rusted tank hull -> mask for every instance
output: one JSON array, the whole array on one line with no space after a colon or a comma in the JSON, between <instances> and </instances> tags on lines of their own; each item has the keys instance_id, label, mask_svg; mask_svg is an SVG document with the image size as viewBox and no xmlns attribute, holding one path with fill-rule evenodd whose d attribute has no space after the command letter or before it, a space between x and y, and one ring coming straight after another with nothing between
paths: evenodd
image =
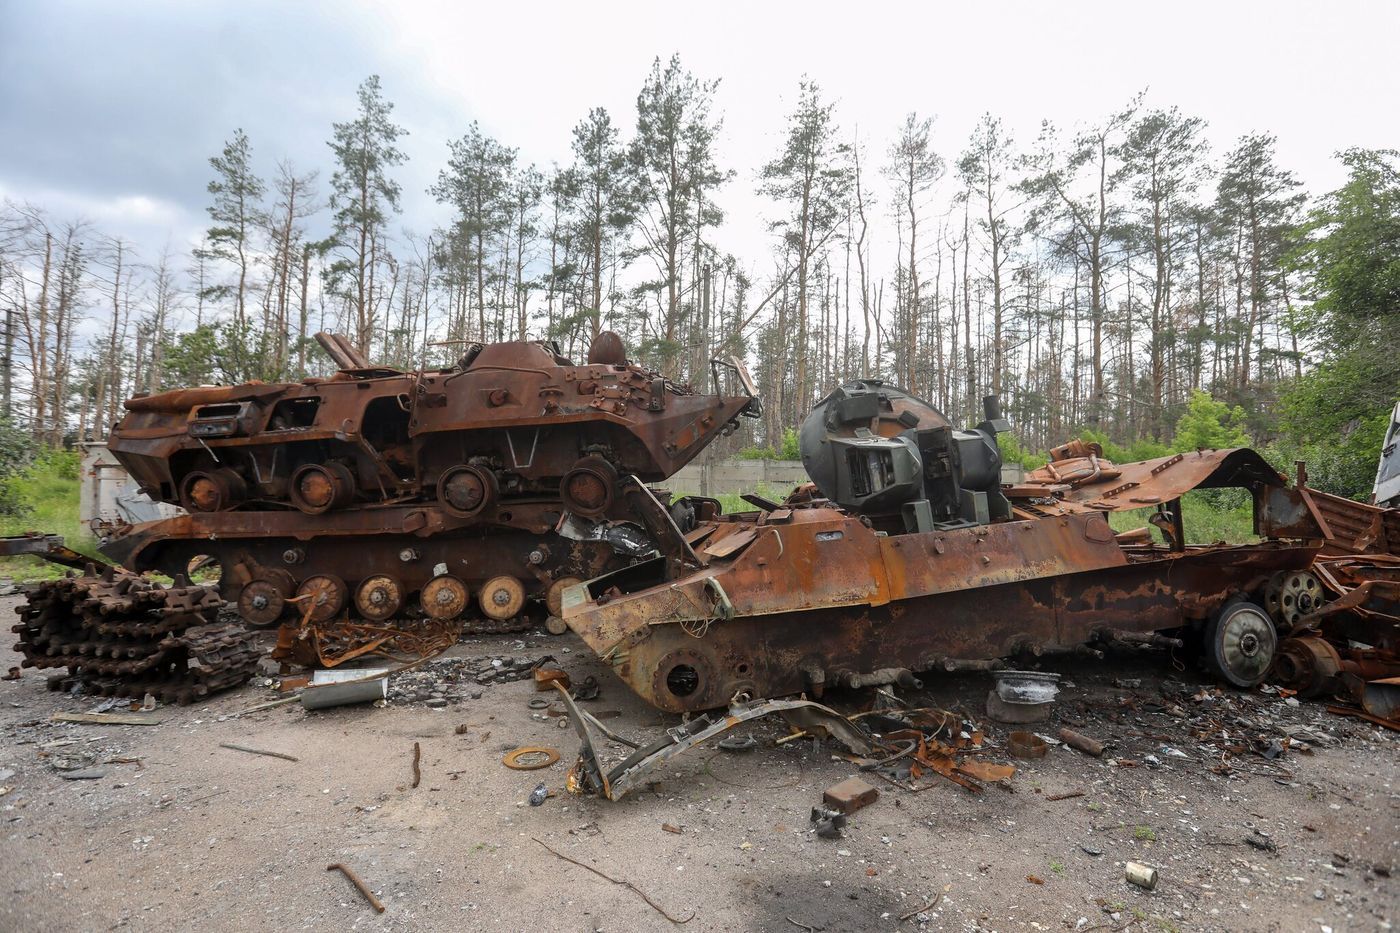
<instances>
[{"instance_id":1,"label":"rusted tank hull","mask_svg":"<svg viewBox=\"0 0 1400 933\"><path fill-rule=\"evenodd\" d=\"M1232 594L1253 591L1277 571L1304 568L1314 559L1315 547L1268 544L1194 553L1100 569L949 591L870 606L841 606L713 621L700 639L693 637L679 624L652 625L610 646L593 645L631 689L659 709L676 712L710 709L727 704L737 693L755 697L783 696L806 691L819 696L823 687L848 681L849 676L893 667L923 672L959 662L999 659L1023 652L1056 653L1126 633L1162 632L1199 622ZM627 612L635 618L664 617L673 594L649 590ZM589 641L588 614L565 609L569 624Z\"/></svg>"},{"instance_id":2,"label":"rusted tank hull","mask_svg":"<svg viewBox=\"0 0 1400 933\"><path fill-rule=\"evenodd\" d=\"M456 366L408 373L372 365L342 336L317 335L341 370L333 377L296 383L183 389L130 399L108 445L148 496L185 507L189 515L144 525L112 527L102 551L131 570L180 573L197 557L216 560L222 567L221 593L252 626L295 621L325 623L345 619L381 624L400 618L475 621L476 609L493 623L520 622L528 601L543 597L554 615L563 585L625 566L656 551L631 505L622 480L662 481L760 407L742 363L714 361L715 394L700 393L626 361L619 338L601 334L586 365L573 365L552 343L519 341L468 346ZM721 395L722 369L730 372L741 394Z\"/></svg>"}]
</instances>

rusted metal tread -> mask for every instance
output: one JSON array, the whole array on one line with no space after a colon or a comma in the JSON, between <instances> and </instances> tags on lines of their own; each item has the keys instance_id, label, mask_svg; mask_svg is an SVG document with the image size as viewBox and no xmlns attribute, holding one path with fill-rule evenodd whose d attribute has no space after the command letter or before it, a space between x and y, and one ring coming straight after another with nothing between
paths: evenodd
<instances>
[{"instance_id":1,"label":"rusted metal tread","mask_svg":"<svg viewBox=\"0 0 1400 933\"><path fill-rule=\"evenodd\" d=\"M29 588L27 603L17 609L22 621L11 629L20 637L15 648L24 655L24 667L68 668L69 675L50 678L50 686L63 690L79 683L86 691L97 695L141 698L150 693L163 702L185 704L247 681L255 671L262 654L253 636L239 625L210 622L224 602L212 587L182 585L166 588L132 574L109 570L100 575L69 576Z\"/></svg>"}]
</instances>

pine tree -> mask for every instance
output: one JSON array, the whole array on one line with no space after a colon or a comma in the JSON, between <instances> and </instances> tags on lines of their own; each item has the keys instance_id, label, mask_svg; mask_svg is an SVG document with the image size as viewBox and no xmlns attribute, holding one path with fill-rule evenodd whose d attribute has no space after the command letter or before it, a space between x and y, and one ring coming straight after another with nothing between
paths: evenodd
<instances>
[{"instance_id":1,"label":"pine tree","mask_svg":"<svg viewBox=\"0 0 1400 933\"><path fill-rule=\"evenodd\" d=\"M241 332L248 328L247 297L252 286L250 279L255 258L255 235L265 222L265 213L261 203L266 186L253 170L251 145L243 129L238 129L219 155L208 160L216 173L206 188L214 199L207 209L212 222L206 233L202 256L231 263L236 269L237 277L235 283L220 283L206 286L202 298L221 302L232 296L234 304L233 326ZM236 367L239 372L246 371L245 357L252 357L240 349Z\"/></svg>"},{"instance_id":2,"label":"pine tree","mask_svg":"<svg viewBox=\"0 0 1400 933\"><path fill-rule=\"evenodd\" d=\"M375 291L377 267L387 258L385 244L388 213L399 211L400 187L389 175L391 169L403 163L406 158L394 143L407 132L391 120L393 105L383 96L378 75L371 75L357 88L358 112L352 121L333 124L333 137L328 143L335 156L336 169L332 177L333 232L331 240L335 257L330 269L328 286L348 303L356 346L363 353L369 352L376 325L379 299Z\"/></svg>"}]
</instances>

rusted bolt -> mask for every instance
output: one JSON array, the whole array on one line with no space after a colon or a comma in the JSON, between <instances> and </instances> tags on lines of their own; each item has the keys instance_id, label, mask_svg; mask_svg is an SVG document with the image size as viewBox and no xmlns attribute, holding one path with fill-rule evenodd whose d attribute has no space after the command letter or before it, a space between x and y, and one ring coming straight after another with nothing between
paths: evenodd
<instances>
[{"instance_id":1,"label":"rusted bolt","mask_svg":"<svg viewBox=\"0 0 1400 933\"><path fill-rule=\"evenodd\" d=\"M528 558L530 564L535 565L539 565L544 561L545 557L541 550L537 549L531 551Z\"/></svg>"},{"instance_id":2,"label":"rusted bolt","mask_svg":"<svg viewBox=\"0 0 1400 933\"><path fill-rule=\"evenodd\" d=\"M404 548L399 553L399 558L402 562L407 563L415 561L420 557L415 548Z\"/></svg>"},{"instance_id":3,"label":"rusted bolt","mask_svg":"<svg viewBox=\"0 0 1400 933\"><path fill-rule=\"evenodd\" d=\"M289 548L283 551L282 558L285 564L292 565L297 565L302 563L305 558L305 553L303 549L299 548Z\"/></svg>"},{"instance_id":4,"label":"rusted bolt","mask_svg":"<svg viewBox=\"0 0 1400 933\"><path fill-rule=\"evenodd\" d=\"M980 559L984 566L989 565L991 561L990 557L986 555L982 555Z\"/></svg>"}]
</instances>

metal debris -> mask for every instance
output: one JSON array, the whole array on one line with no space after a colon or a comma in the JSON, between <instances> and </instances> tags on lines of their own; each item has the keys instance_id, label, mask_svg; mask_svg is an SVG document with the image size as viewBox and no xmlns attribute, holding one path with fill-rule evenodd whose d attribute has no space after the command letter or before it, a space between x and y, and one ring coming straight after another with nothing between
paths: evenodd
<instances>
[{"instance_id":1,"label":"metal debris","mask_svg":"<svg viewBox=\"0 0 1400 933\"><path fill-rule=\"evenodd\" d=\"M29 586L26 602L16 608L22 621L11 629L20 636L16 649L24 655L24 667L67 668L67 675L49 679L51 689L77 689L93 695L142 699L150 695L166 703L185 705L246 681L253 675L262 652L242 626L218 623L215 616L224 603L213 587L193 585L181 574L168 589L149 579L109 567L98 569L91 565L81 574Z\"/></svg>"},{"instance_id":2,"label":"metal debris","mask_svg":"<svg viewBox=\"0 0 1400 933\"><path fill-rule=\"evenodd\" d=\"M621 480L628 476L655 483L671 476L714 440L761 411L752 381L736 359L713 362L714 395L627 362L621 339L605 331L594 339L587 362L578 366L549 341L466 344L456 365L414 372L373 364L340 335L321 333L316 338L340 368L333 377L289 383L186 388L129 398L107 445L147 496L188 510L177 518L104 528L103 552L133 570L180 574L194 561L218 562L222 594L252 627L283 626L280 657L327 666L370 652L423 656L429 651L406 645L404 634L434 643L444 632L507 632L529 627L531 603L555 617L568 586L657 553L654 530Z\"/></svg>"},{"instance_id":3,"label":"metal debris","mask_svg":"<svg viewBox=\"0 0 1400 933\"><path fill-rule=\"evenodd\" d=\"M1304 495L1253 450L1196 451L1126 464L1111 464L1094 445L1075 442L1052 452L1052 463L1017 486L1001 486L995 435L1008 427L990 398L986 420L973 431L954 431L943 414L897 389L867 379L841 388L818 403L803 425L800 440L806 468L815 482L760 510L703 521L680 542L658 536L661 558L575 586L563 606L564 619L639 697L665 711L691 712L724 707L733 700L806 694L819 699L829 687L913 682L918 671L996 669L1012 659L1184 645L1187 637L1200 639L1213 672L1243 687L1260 682L1272 660L1274 624L1258 601L1276 574L1307 570L1317 552L1318 526ZM1179 499L1192 489L1242 487L1251 493L1260 542L1240 545L1187 546ZM1118 535L1108 524L1107 513L1149 509L1161 543L1149 533Z\"/></svg>"},{"instance_id":4,"label":"metal debris","mask_svg":"<svg viewBox=\"0 0 1400 933\"><path fill-rule=\"evenodd\" d=\"M559 852L537 838L533 839L552 854L561 859L584 869L614 884L627 888L637 895L651 907L672 923L680 925L688 922L696 916L694 912L683 918L675 917L657 904L640 889L630 882L614 878L595 868Z\"/></svg>"},{"instance_id":5,"label":"metal debris","mask_svg":"<svg viewBox=\"0 0 1400 933\"><path fill-rule=\"evenodd\" d=\"M524 771L541 769L550 766L559 760L561 754L555 749L550 747L536 746L529 746L513 749L504 756L503 763L507 768Z\"/></svg>"},{"instance_id":6,"label":"metal debris","mask_svg":"<svg viewBox=\"0 0 1400 933\"><path fill-rule=\"evenodd\" d=\"M219 747L255 755L268 757L272 757L294 762L299 762L300 758L284 753L254 748L232 743L221 743Z\"/></svg>"},{"instance_id":7,"label":"metal debris","mask_svg":"<svg viewBox=\"0 0 1400 933\"><path fill-rule=\"evenodd\" d=\"M327 866L328 871L339 871L346 877L377 912L382 913L386 910L385 906L351 868L341 863L333 863Z\"/></svg>"}]
</instances>

